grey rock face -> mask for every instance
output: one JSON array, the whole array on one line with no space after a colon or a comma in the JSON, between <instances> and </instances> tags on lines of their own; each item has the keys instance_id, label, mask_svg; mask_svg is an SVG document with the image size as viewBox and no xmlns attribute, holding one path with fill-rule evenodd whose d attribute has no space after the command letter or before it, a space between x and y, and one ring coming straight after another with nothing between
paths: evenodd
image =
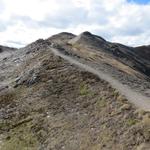
<instances>
[{"instance_id":1,"label":"grey rock face","mask_svg":"<svg viewBox=\"0 0 150 150\"><path fill-rule=\"evenodd\" d=\"M18 87L19 85L23 85L30 86L34 84L39 82L40 80L40 76L38 75L39 71L37 69L33 69L31 70L30 70L24 73L22 73L22 75L17 78L15 82L16 82L15 86L13 87Z\"/></svg>"}]
</instances>

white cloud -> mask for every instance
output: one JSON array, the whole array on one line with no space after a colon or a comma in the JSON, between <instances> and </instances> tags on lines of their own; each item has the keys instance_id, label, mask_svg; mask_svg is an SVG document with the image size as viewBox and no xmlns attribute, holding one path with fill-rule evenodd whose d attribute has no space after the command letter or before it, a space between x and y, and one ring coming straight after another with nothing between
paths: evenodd
<instances>
[{"instance_id":1,"label":"white cloud","mask_svg":"<svg viewBox=\"0 0 150 150\"><path fill-rule=\"evenodd\" d=\"M47 1L45 0L44 1L38 0L12 0L14 1L10 0L5 0L5 2L4 2L6 7L5 14L4 14L6 18L12 17L10 16L12 15L29 16L33 19L40 20L44 18L46 14L53 14L54 11L58 9L59 5L57 6L54 0Z\"/></svg>"},{"instance_id":2,"label":"white cloud","mask_svg":"<svg viewBox=\"0 0 150 150\"><path fill-rule=\"evenodd\" d=\"M18 47L31 42L39 38L46 38L50 36L59 32L65 31L72 32L76 34L88 30L93 33L98 34L111 41L120 42L124 44L133 45L150 44L150 17L150 4L144 5L139 5L135 3L130 3L125 0L12 0L0 0L0 40L0 44L8 45L13 46L18 46Z\"/></svg>"}]
</instances>

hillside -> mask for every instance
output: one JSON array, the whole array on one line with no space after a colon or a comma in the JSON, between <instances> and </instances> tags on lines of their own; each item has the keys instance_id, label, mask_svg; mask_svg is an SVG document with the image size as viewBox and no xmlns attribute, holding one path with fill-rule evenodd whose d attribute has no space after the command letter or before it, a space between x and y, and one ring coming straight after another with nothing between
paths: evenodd
<instances>
[{"instance_id":1,"label":"hillside","mask_svg":"<svg viewBox=\"0 0 150 150\"><path fill-rule=\"evenodd\" d=\"M134 50L137 55L141 58L147 60L149 63L150 53L150 46L141 46L139 47L135 47Z\"/></svg>"},{"instance_id":2,"label":"hillside","mask_svg":"<svg viewBox=\"0 0 150 150\"><path fill-rule=\"evenodd\" d=\"M149 65L150 61L147 58L136 52L136 48L129 47L119 44L109 42L98 36L85 32L78 36L64 32L53 36L45 40L40 39L20 49L7 50L0 52L0 142L0 149L5 150L93 150L149 150L150 146L150 113L148 109L150 105L148 105L146 110L138 106L127 97L109 82L74 63L76 61L80 64L85 64L90 67L111 77L115 81L144 96L149 99L150 94L149 71ZM55 49L67 57L56 56ZM74 60L71 64L67 59L68 57ZM132 98L137 97L131 92ZM142 98L141 103L146 102Z\"/></svg>"}]
</instances>

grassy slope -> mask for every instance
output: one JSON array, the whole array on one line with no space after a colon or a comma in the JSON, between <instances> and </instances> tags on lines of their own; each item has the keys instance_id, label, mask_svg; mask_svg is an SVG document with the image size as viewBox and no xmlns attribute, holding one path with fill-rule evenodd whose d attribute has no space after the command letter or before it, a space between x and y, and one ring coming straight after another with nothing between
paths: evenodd
<instances>
[{"instance_id":1,"label":"grassy slope","mask_svg":"<svg viewBox=\"0 0 150 150\"><path fill-rule=\"evenodd\" d=\"M79 149L84 150L111 150L120 149L127 150L134 150L146 146L150 141L150 114L142 111L139 111L129 104L127 100L123 97L107 83L99 79L95 76L89 73L79 69L69 64L60 58L54 56L49 52L41 52L23 66L20 68L28 70L33 67L32 64L36 61L40 62L40 66L37 66L39 80L35 84L28 86L28 82L25 82L13 90L2 94L0 97L1 107L1 112L3 115L0 121L0 131L3 135L1 147L2 150L36 150L39 148L47 150L48 149L56 149L75 150ZM32 79L32 76L28 77Z\"/></svg>"}]
</instances>

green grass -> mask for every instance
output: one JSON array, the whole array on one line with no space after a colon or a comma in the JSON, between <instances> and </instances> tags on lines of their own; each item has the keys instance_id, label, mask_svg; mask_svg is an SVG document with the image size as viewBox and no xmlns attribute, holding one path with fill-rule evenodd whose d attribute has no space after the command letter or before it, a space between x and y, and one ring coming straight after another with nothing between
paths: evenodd
<instances>
[{"instance_id":1,"label":"green grass","mask_svg":"<svg viewBox=\"0 0 150 150\"><path fill-rule=\"evenodd\" d=\"M80 85L79 91L81 96L82 95L88 95L89 94L89 90L88 85L87 85L83 83Z\"/></svg>"},{"instance_id":2,"label":"green grass","mask_svg":"<svg viewBox=\"0 0 150 150\"><path fill-rule=\"evenodd\" d=\"M137 122L137 120L131 118L127 120L126 123L128 126L131 126L136 124Z\"/></svg>"}]
</instances>

